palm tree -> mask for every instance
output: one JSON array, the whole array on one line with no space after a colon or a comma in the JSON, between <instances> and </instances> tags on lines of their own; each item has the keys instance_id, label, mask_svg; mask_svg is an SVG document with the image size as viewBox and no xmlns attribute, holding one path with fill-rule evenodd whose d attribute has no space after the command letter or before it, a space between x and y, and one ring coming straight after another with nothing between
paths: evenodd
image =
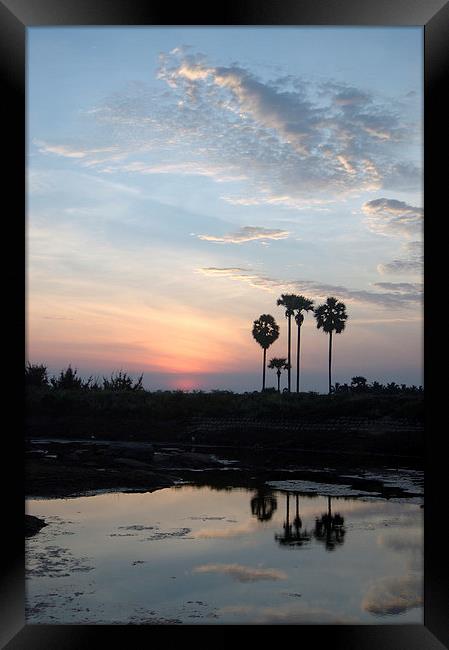
<instances>
[{"instance_id":1,"label":"palm tree","mask_svg":"<svg viewBox=\"0 0 449 650\"><path fill-rule=\"evenodd\" d=\"M291 369L291 318L294 314L296 307L298 296L294 294L281 294L281 297L277 301L277 305L280 306L280 305L285 307L285 315L288 320L288 387L288 392L290 392L291 386L291 377L290 373Z\"/></svg>"},{"instance_id":2,"label":"palm tree","mask_svg":"<svg viewBox=\"0 0 449 650\"><path fill-rule=\"evenodd\" d=\"M317 327L318 329L322 328L324 332L329 334L329 364L328 368L329 394L331 393L331 371L332 349L332 336L333 332L340 333L345 329L345 322L348 317L344 303L340 302L334 297L328 297L325 303L315 308L314 313L317 323Z\"/></svg>"},{"instance_id":3,"label":"palm tree","mask_svg":"<svg viewBox=\"0 0 449 650\"><path fill-rule=\"evenodd\" d=\"M276 368L277 372L278 392L280 392L280 383L281 371L284 369L288 369L288 365L287 360L286 358L272 358L268 364L268 368L272 369Z\"/></svg>"},{"instance_id":4,"label":"palm tree","mask_svg":"<svg viewBox=\"0 0 449 650\"><path fill-rule=\"evenodd\" d=\"M266 355L266 351L271 344L279 338L279 328L273 316L265 314L262 314L253 324L252 334L255 339L263 349L263 383L262 390L265 390Z\"/></svg>"},{"instance_id":5,"label":"palm tree","mask_svg":"<svg viewBox=\"0 0 449 650\"><path fill-rule=\"evenodd\" d=\"M297 365L296 388L296 392L299 393L300 364L300 353L301 331L301 327L304 320L304 316L303 312L313 311L313 301L301 295L296 298L295 304L295 309L296 311L295 318L298 328L297 351Z\"/></svg>"}]
</instances>

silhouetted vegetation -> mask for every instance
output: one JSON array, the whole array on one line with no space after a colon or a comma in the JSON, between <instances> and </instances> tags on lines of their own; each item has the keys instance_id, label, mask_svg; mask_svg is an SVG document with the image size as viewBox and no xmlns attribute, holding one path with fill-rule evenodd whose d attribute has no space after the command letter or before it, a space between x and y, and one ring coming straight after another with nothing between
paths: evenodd
<instances>
[{"instance_id":1,"label":"silhouetted vegetation","mask_svg":"<svg viewBox=\"0 0 449 650\"><path fill-rule=\"evenodd\" d=\"M328 377L329 395L332 391L331 373L332 351L332 336L334 331L337 334L341 333L345 328L346 321L348 317L344 303L340 302L334 297L328 297L325 303L314 309L314 314L318 329L322 328L325 333L329 335L329 352Z\"/></svg>"},{"instance_id":2,"label":"silhouetted vegetation","mask_svg":"<svg viewBox=\"0 0 449 650\"><path fill-rule=\"evenodd\" d=\"M25 367L25 385L28 387L47 387L49 383L47 372L47 367L43 365L36 364L32 364L28 363Z\"/></svg>"},{"instance_id":3,"label":"silhouetted vegetation","mask_svg":"<svg viewBox=\"0 0 449 650\"><path fill-rule=\"evenodd\" d=\"M337 382L333 388L333 392L338 395L349 394L373 394L377 395L382 394L398 395L403 394L415 394L417 395L425 393L423 387L414 385L408 386L405 384L398 384L394 382L383 384L376 381L369 383L365 377L361 376L356 376L351 379L351 383L348 385L347 383L341 384Z\"/></svg>"},{"instance_id":4,"label":"silhouetted vegetation","mask_svg":"<svg viewBox=\"0 0 449 650\"><path fill-rule=\"evenodd\" d=\"M272 369L276 369L277 379L278 392L280 392L280 383L281 373L283 369L288 369L289 365L286 358L272 358L268 364L268 368Z\"/></svg>"},{"instance_id":5,"label":"silhouetted vegetation","mask_svg":"<svg viewBox=\"0 0 449 650\"><path fill-rule=\"evenodd\" d=\"M86 381L79 377L77 377L77 369L73 370L70 365L65 371L61 371L58 377L52 377L50 380L51 386L55 389L78 390L89 389L91 380L90 378Z\"/></svg>"},{"instance_id":6,"label":"silhouetted vegetation","mask_svg":"<svg viewBox=\"0 0 449 650\"><path fill-rule=\"evenodd\" d=\"M125 372L103 382L81 379L75 370L65 371L45 382L46 366L41 366L39 381L26 384L26 427L28 436L88 437L151 441L192 442L193 434L197 444L217 444L251 446L299 447L321 452L398 454L417 457L422 455L424 442L423 429L424 394L422 388L402 386L393 383L383 387L377 382L370 384L357 378L352 384L337 385L332 395L313 393L280 393L275 389L242 393L219 391L145 390L142 385L142 377L132 381Z\"/></svg>"},{"instance_id":7,"label":"silhouetted vegetation","mask_svg":"<svg viewBox=\"0 0 449 650\"><path fill-rule=\"evenodd\" d=\"M304 313L302 312L314 311L313 301L301 295L296 297L295 308L296 311L295 316L295 320L297 324L297 367L296 388L296 392L299 393L300 391L300 357L301 335L301 329L304 319Z\"/></svg>"},{"instance_id":8,"label":"silhouetted vegetation","mask_svg":"<svg viewBox=\"0 0 449 650\"><path fill-rule=\"evenodd\" d=\"M143 390L142 379L143 381L143 373L136 382L125 372L121 371L115 375L115 377L113 373L110 380L103 378L103 389L111 391L139 391Z\"/></svg>"},{"instance_id":9,"label":"silhouetted vegetation","mask_svg":"<svg viewBox=\"0 0 449 650\"><path fill-rule=\"evenodd\" d=\"M279 336L279 327L272 315L262 314L253 324L252 335L257 342L263 349L263 375L262 390L265 391L266 361L266 351Z\"/></svg>"},{"instance_id":10,"label":"silhouetted vegetation","mask_svg":"<svg viewBox=\"0 0 449 650\"><path fill-rule=\"evenodd\" d=\"M291 317L294 316L296 306L297 302L297 296L294 294L282 294L280 298L277 301L277 305L285 307L285 316L288 321L288 354L287 358L288 362L288 393L291 389Z\"/></svg>"}]
</instances>

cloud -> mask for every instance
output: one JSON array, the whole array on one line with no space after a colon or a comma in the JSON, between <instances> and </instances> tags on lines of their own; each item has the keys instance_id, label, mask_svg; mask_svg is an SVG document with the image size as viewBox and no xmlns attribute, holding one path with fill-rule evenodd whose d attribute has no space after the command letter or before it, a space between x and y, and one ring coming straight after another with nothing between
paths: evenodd
<instances>
[{"instance_id":1,"label":"cloud","mask_svg":"<svg viewBox=\"0 0 449 650\"><path fill-rule=\"evenodd\" d=\"M93 154L102 153L108 153L116 152L117 148L113 146L96 148L90 148L72 147L68 145L57 144L53 144L38 140L33 141L41 153L48 153L57 155L62 157L83 159L88 157Z\"/></svg>"},{"instance_id":2,"label":"cloud","mask_svg":"<svg viewBox=\"0 0 449 650\"><path fill-rule=\"evenodd\" d=\"M290 292L307 295L317 301L326 299L327 296L333 295L337 296L342 300L357 304L369 304L384 308L414 308L422 302L422 285L417 283L413 284L378 283L381 291L374 291L350 289L340 285L334 285L305 280L280 280L261 275L248 269L228 267L221 268L217 267L206 267L196 269L197 272L207 276L226 278L247 283L253 287L272 292Z\"/></svg>"},{"instance_id":3,"label":"cloud","mask_svg":"<svg viewBox=\"0 0 449 650\"><path fill-rule=\"evenodd\" d=\"M209 564L196 567L193 570L194 573L217 573L226 574L230 576L235 580L242 583L253 582L264 580L286 580L288 577L284 571L273 569L254 568L237 564Z\"/></svg>"},{"instance_id":4,"label":"cloud","mask_svg":"<svg viewBox=\"0 0 449 650\"><path fill-rule=\"evenodd\" d=\"M362 204L362 211L367 215L366 222L369 229L376 233L388 236L392 236L411 237L417 233L421 233L423 225L423 209L418 207L408 205L407 203L393 199L379 198Z\"/></svg>"},{"instance_id":5,"label":"cloud","mask_svg":"<svg viewBox=\"0 0 449 650\"><path fill-rule=\"evenodd\" d=\"M229 166L219 165L212 165L194 161L159 164L151 164L141 161L132 161L134 162L116 164L102 167L101 172L106 173L125 172L132 173L134 172L146 175L157 174L199 175L212 178L217 182L228 182L241 180L245 180L246 176L237 170L232 170Z\"/></svg>"},{"instance_id":6,"label":"cloud","mask_svg":"<svg viewBox=\"0 0 449 650\"><path fill-rule=\"evenodd\" d=\"M377 287L383 290L392 292L398 294L407 294L411 292L422 292L423 288L423 283L403 283L381 282L376 282L373 286Z\"/></svg>"},{"instance_id":7,"label":"cloud","mask_svg":"<svg viewBox=\"0 0 449 650\"><path fill-rule=\"evenodd\" d=\"M404 238L408 240L413 237L422 236L423 222L423 208L416 207L394 199L380 198L366 202L362 206L362 211L366 216L365 223L371 231L384 236ZM422 273L424 263L422 242L415 239L411 241L406 241L403 245L404 256L378 265L377 269L380 274L417 274Z\"/></svg>"},{"instance_id":8,"label":"cloud","mask_svg":"<svg viewBox=\"0 0 449 650\"><path fill-rule=\"evenodd\" d=\"M395 615L403 613L413 608L423 606L423 582L422 577L411 575L400 577L386 577L379 580L370 587L362 602L362 609L372 614L382 616Z\"/></svg>"},{"instance_id":9,"label":"cloud","mask_svg":"<svg viewBox=\"0 0 449 650\"><path fill-rule=\"evenodd\" d=\"M377 265L377 269L382 275L389 274L422 274L424 267L424 259L422 242L416 241L412 241L403 245L403 249L405 254L403 258L395 259L390 262Z\"/></svg>"},{"instance_id":10,"label":"cloud","mask_svg":"<svg viewBox=\"0 0 449 650\"><path fill-rule=\"evenodd\" d=\"M263 227L251 226L244 226L234 233L227 234L222 236L204 235L198 235L198 238L202 240L220 243L229 243L240 244L246 242L260 240L279 240L287 238L291 234L287 231L278 229L268 229Z\"/></svg>"},{"instance_id":11,"label":"cloud","mask_svg":"<svg viewBox=\"0 0 449 650\"><path fill-rule=\"evenodd\" d=\"M322 200L329 201L366 191L408 186L420 176L420 159L414 155L410 146L410 130L401 121L397 102L381 100L363 89L333 82L315 82L290 75L273 80L261 79L242 65L215 66L203 56L189 53L187 49L179 47L161 55L158 77L166 86L160 90L149 84L133 82L87 111L85 117L96 121L97 131L101 136L101 146L89 148L62 143L40 143L41 151L78 159L79 164L90 166L106 173L123 172L147 174L174 173L208 176L215 181L244 180L248 186L247 196L224 197L227 201L252 200L294 209L316 199L318 192Z\"/></svg>"}]
</instances>

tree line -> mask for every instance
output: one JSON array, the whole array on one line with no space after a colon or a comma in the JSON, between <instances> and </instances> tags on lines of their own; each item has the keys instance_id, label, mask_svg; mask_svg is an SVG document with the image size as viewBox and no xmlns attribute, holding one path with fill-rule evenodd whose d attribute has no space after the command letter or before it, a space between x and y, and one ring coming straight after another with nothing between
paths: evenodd
<instances>
[{"instance_id":1,"label":"tree line","mask_svg":"<svg viewBox=\"0 0 449 650\"><path fill-rule=\"evenodd\" d=\"M146 392L142 385L143 373L136 381L125 372L112 373L109 379L104 377L101 382L98 378L89 377L86 381L77 375L77 369L72 369L70 365L57 376L49 377L47 367L43 364L36 364L26 363L25 368L25 387L44 388L55 390L74 390L136 392ZM352 394L363 393L368 394L372 393L381 394L421 394L425 391L422 386L399 384L392 382L385 384L375 381L370 384L365 377L356 376L351 379L350 384L346 383L342 384L336 382L332 392L339 394ZM277 368L277 362L281 361L286 363L286 359L275 359L270 360L269 368ZM211 393L232 394L231 391L215 391ZM309 391L308 395L318 395L314 391ZM266 390L275 392L274 388ZM279 389L279 376L278 378L278 391ZM193 391L198 393L203 391Z\"/></svg>"},{"instance_id":2,"label":"tree line","mask_svg":"<svg viewBox=\"0 0 449 650\"><path fill-rule=\"evenodd\" d=\"M301 295L291 294L283 294L277 300L277 305L284 307L288 325L287 358L281 358L275 357L270 360L268 368L276 369L278 388L280 393L280 379L282 370L287 370L287 392L291 392L291 339L292 317L294 317L297 327L296 383L296 392L300 393L300 361L301 329L304 319L304 312L312 312L316 320L317 328L329 335L328 380L328 393L332 392L331 374L332 370L332 355L333 333L339 334L344 330L348 317L345 304L339 301L334 297L328 297L324 304L314 307L314 301ZM265 391L266 369L266 350L279 338L279 327L271 314L262 314L253 324L252 335L263 350L263 365L262 390Z\"/></svg>"},{"instance_id":3,"label":"tree line","mask_svg":"<svg viewBox=\"0 0 449 650\"><path fill-rule=\"evenodd\" d=\"M84 380L77 375L77 369L72 369L70 364L66 370L62 370L58 376L49 377L47 367L42 364L35 364L27 363L25 367L25 383L26 387L34 387L73 390L93 390L116 391L143 391L144 389L142 384L143 374L135 381L125 372L112 373L110 378L103 377L102 382L97 378L90 377Z\"/></svg>"}]
</instances>

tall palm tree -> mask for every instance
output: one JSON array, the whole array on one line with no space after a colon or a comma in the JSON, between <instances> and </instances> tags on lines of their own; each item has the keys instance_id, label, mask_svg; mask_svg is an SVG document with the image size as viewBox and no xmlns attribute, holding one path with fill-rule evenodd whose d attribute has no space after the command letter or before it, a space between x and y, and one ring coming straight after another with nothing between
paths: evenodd
<instances>
[{"instance_id":1,"label":"tall palm tree","mask_svg":"<svg viewBox=\"0 0 449 650\"><path fill-rule=\"evenodd\" d=\"M325 333L329 334L329 364L328 369L329 393L331 393L331 372L332 350L332 335L334 331L337 334L342 332L345 328L345 322L348 317L344 303L340 302L334 297L328 297L325 303L315 308L314 313L317 323L317 327L318 329L322 328Z\"/></svg>"},{"instance_id":2,"label":"tall palm tree","mask_svg":"<svg viewBox=\"0 0 449 650\"><path fill-rule=\"evenodd\" d=\"M297 361L296 388L296 392L299 393L300 365L300 354L301 332L301 327L304 320L304 316L303 312L313 311L313 301L301 295L296 298L295 304L295 311L296 309L295 320L298 327L297 350Z\"/></svg>"},{"instance_id":3,"label":"tall palm tree","mask_svg":"<svg viewBox=\"0 0 449 650\"><path fill-rule=\"evenodd\" d=\"M281 294L281 297L277 301L277 306L285 306L285 315L288 320L288 387L288 393L291 389L291 373L290 375L291 367L291 318L294 314L296 307L298 296L294 294Z\"/></svg>"},{"instance_id":4,"label":"tall palm tree","mask_svg":"<svg viewBox=\"0 0 449 650\"><path fill-rule=\"evenodd\" d=\"M268 364L268 368L272 369L276 368L277 370L276 375L277 373L278 391L279 393L280 391L280 383L281 371L284 369L288 369L288 365L287 360L286 358L272 358Z\"/></svg>"},{"instance_id":5,"label":"tall palm tree","mask_svg":"<svg viewBox=\"0 0 449 650\"><path fill-rule=\"evenodd\" d=\"M271 344L279 338L279 328L273 316L265 314L262 314L253 324L252 334L255 339L263 349L263 383L262 390L265 390L266 357L266 351Z\"/></svg>"}]
</instances>

